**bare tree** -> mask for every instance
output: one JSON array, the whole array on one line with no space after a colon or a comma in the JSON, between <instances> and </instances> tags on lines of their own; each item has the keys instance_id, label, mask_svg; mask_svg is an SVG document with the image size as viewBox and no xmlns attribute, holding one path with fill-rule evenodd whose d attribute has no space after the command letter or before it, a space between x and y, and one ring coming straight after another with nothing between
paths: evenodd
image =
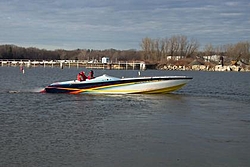
<instances>
[{"instance_id":1,"label":"bare tree","mask_svg":"<svg viewBox=\"0 0 250 167\"><path fill-rule=\"evenodd\" d=\"M177 36L172 36L169 40L169 49L170 53L168 53L172 56L177 56L178 51L179 47L178 38Z\"/></svg>"},{"instance_id":2,"label":"bare tree","mask_svg":"<svg viewBox=\"0 0 250 167\"><path fill-rule=\"evenodd\" d=\"M214 48L212 44L210 43L208 44L206 44L203 51L205 52L203 53L207 56L210 56L214 54L215 50L214 52Z\"/></svg>"},{"instance_id":3,"label":"bare tree","mask_svg":"<svg viewBox=\"0 0 250 167\"><path fill-rule=\"evenodd\" d=\"M168 51L168 47L169 43L167 38L163 39L160 40L160 45L159 43L160 47L159 45L160 49L161 55L160 59L161 61L166 59L167 57Z\"/></svg>"},{"instance_id":4,"label":"bare tree","mask_svg":"<svg viewBox=\"0 0 250 167\"><path fill-rule=\"evenodd\" d=\"M198 41L195 39L191 39L191 41L187 44L185 57L188 58L193 57L191 56L195 54L194 53L198 51L199 45Z\"/></svg>"},{"instance_id":5,"label":"bare tree","mask_svg":"<svg viewBox=\"0 0 250 167\"><path fill-rule=\"evenodd\" d=\"M248 42L239 42L235 44L229 44L225 46L226 53L229 59L233 60L238 61L241 59L246 62L249 63L250 57L250 43Z\"/></svg>"},{"instance_id":6,"label":"bare tree","mask_svg":"<svg viewBox=\"0 0 250 167\"><path fill-rule=\"evenodd\" d=\"M151 50L152 40L150 38L146 37L147 38L142 39L141 48L142 46L143 54L143 59L145 60L149 60L150 58L150 54Z\"/></svg>"}]
</instances>

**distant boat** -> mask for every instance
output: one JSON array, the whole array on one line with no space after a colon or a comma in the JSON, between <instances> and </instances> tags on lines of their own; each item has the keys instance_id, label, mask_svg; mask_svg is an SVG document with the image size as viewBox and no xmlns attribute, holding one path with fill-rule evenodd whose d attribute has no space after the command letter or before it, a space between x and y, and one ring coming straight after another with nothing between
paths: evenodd
<instances>
[{"instance_id":1,"label":"distant boat","mask_svg":"<svg viewBox=\"0 0 250 167\"><path fill-rule=\"evenodd\" d=\"M80 94L157 94L168 93L179 89L189 82L193 78L186 76L164 76L144 77L124 78L120 78L109 76L104 74L93 79L88 79L85 81L81 81L75 80L59 82L53 83L43 89L41 92L46 93L59 93Z\"/></svg>"}]
</instances>

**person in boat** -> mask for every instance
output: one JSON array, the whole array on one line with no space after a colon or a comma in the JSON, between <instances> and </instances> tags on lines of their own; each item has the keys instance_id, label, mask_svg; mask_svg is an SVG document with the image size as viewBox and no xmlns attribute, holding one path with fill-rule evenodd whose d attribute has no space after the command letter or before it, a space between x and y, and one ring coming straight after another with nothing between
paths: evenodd
<instances>
[{"instance_id":1,"label":"person in boat","mask_svg":"<svg viewBox=\"0 0 250 167\"><path fill-rule=\"evenodd\" d=\"M82 71L81 73L80 71L81 78L82 76L82 81L85 81L87 78L87 76L86 76L84 71Z\"/></svg>"},{"instance_id":2,"label":"person in boat","mask_svg":"<svg viewBox=\"0 0 250 167\"><path fill-rule=\"evenodd\" d=\"M91 70L88 75L88 79L93 79L94 78L94 74L93 70Z\"/></svg>"},{"instance_id":3,"label":"person in boat","mask_svg":"<svg viewBox=\"0 0 250 167\"><path fill-rule=\"evenodd\" d=\"M87 78L84 71L83 71L79 73L78 72L77 79L79 81L85 81Z\"/></svg>"},{"instance_id":4,"label":"person in boat","mask_svg":"<svg viewBox=\"0 0 250 167\"><path fill-rule=\"evenodd\" d=\"M82 81L82 78L80 72L79 72L77 76L77 80L80 81Z\"/></svg>"}]
</instances>

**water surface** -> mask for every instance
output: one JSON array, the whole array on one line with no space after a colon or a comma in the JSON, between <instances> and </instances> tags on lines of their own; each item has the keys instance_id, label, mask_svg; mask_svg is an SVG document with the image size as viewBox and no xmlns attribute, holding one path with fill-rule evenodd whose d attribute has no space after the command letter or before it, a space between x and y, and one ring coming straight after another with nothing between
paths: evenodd
<instances>
[{"instance_id":1,"label":"water surface","mask_svg":"<svg viewBox=\"0 0 250 167\"><path fill-rule=\"evenodd\" d=\"M53 82L73 79L81 69L73 68L44 68L40 67L25 69L25 74L21 73L17 67L0 67L0 160L0 166L88 166L92 167L100 166L104 167L117 166L143 167L160 166L223 166L228 167L240 166L244 167L250 165L249 155L250 145L250 73L232 72L166 71L148 70L141 72L141 76L168 75L183 75L194 76L193 80L179 91L164 95L79 95L57 94L45 94L37 93L45 86ZM95 75L107 74L118 77L133 77L138 75L137 71L123 70L95 70ZM83 69L88 73L88 69Z\"/></svg>"}]
</instances>

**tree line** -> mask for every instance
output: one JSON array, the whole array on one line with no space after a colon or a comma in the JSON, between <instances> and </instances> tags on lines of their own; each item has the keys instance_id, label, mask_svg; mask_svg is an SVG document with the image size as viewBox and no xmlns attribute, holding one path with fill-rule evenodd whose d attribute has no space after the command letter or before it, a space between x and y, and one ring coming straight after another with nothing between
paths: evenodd
<instances>
[{"instance_id":1,"label":"tree line","mask_svg":"<svg viewBox=\"0 0 250 167\"><path fill-rule=\"evenodd\" d=\"M205 46L203 54L206 55L219 54L223 56L228 60L232 61L233 60L237 61L241 60L247 63L249 63L250 61L250 42L248 41L244 41L234 44L228 44L216 47L211 44L208 44Z\"/></svg>"},{"instance_id":2,"label":"tree line","mask_svg":"<svg viewBox=\"0 0 250 167\"><path fill-rule=\"evenodd\" d=\"M152 39L147 37L142 40L141 44L143 59L148 61L165 62L169 57L173 58L178 56L178 58L185 59L190 58L195 59L200 58L201 60L204 56L219 55L224 57L225 61L240 60L249 63L250 57L250 42L248 41L239 42L235 44L228 44L220 46L214 46L210 44L205 45L202 51L199 50L200 46L199 42L193 38L189 40L186 36L182 35L175 35L169 38L156 39Z\"/></svg>"},{"instance_id":3,"label":"tree line","mask_svg":"<svg viewBox=\"0 0 250 167\"><path fill-rule=\"evenodd\" d=\"M140 53L140 51L132 50L118 50L112 49L102 50L80 49L70 50L66 50L60 49L52 51L43 49L40 49L32 47L26 48L13 45L0 45L0 59L21 59L42 60L92 60L96 59L97 60L101 60L102 57L109 57L113 62L118 61L141 60Z\"/></svg>"},{"instance_id":4,"label":"tree line","mask_svg":"<svg viewBox=\"0 0 250 167\"><path fill-rule=\"evenodd\" d=\"M250 57L250 41L242 41L235 44L228 44L220 46L213 46L212 44L208 44L204 46L203 51L199 50L200 46L199 42L195 39L189 39L183 35L175 35L171 37L159 39L143 38L140 44L142 50L121 50L111 49L101 50L83 49L67 50L59 49L51 51L51 50L40 49L32 47L26 48L13 45L0 45L0 59L16 59L51 60L64 60L68 59L75 60L101 60L102 57L109 57L112 62L125 61L144 61L154 63L164 63L169 60L169 57L173 58L178 56L178 58L187 59L195 59L200 58L201 60L204 56L219 55L224 57L225 61L237 60L241 60L245 62L249 63Z\"/></svg>"},{"instance_id":5,"label":"tree line","mask_svg":"<svg viewBox=\"0 0 250 167\"><path fill-rule=\"evenodd\" d=\"M179 35L177 36L173 36L170 38L156 39L152 39L147 37L143 39L142 40L141 46L143 53L143 58L144 60L153 61L161 61L165 60L169 57L167 56L175 57L173 56L178 56L181 58L189 58L193 56L198 53L199 45L198 41L194 39L189 40L186 36Z\"/></svg>"}]
</instances>

